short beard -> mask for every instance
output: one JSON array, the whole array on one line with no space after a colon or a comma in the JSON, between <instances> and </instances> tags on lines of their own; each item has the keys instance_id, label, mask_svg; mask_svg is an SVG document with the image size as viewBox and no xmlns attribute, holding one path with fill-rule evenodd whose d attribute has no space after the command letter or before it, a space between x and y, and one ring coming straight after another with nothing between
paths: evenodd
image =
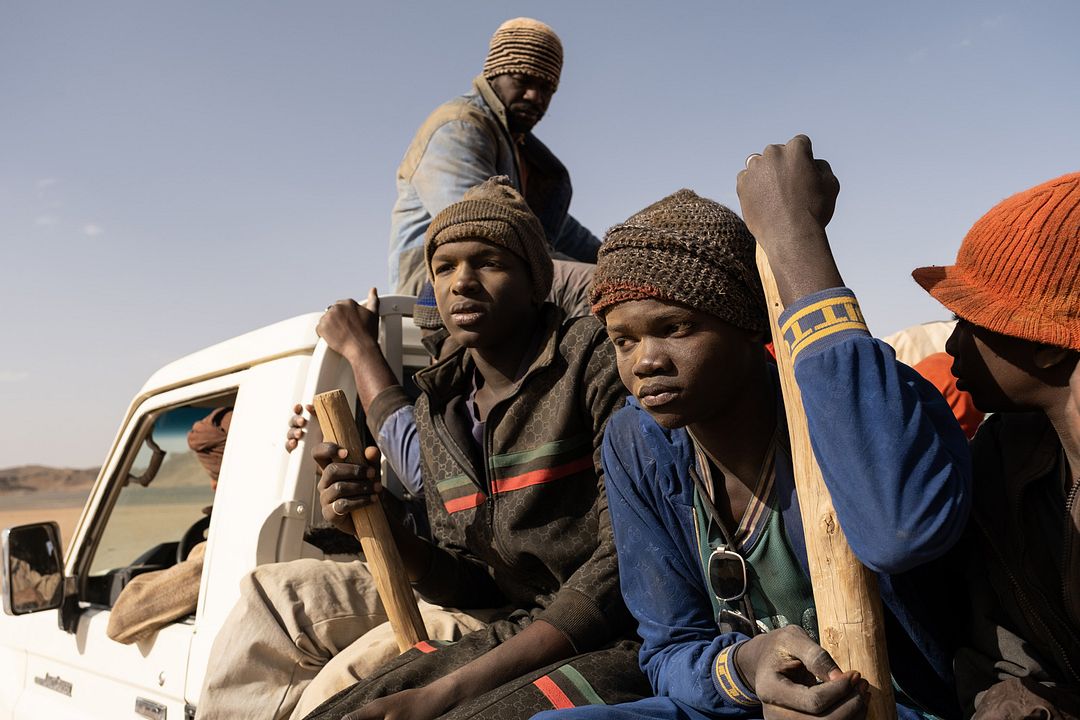
<instances>
[{"instance_id":1,"label":"short beard","mask_svg":"<svg viewBox=\"0 0 1080 720\"><path fill-rule=\"evenodd\" d=\"M520 119L513 112L508 109L506 114L507 118L507 124L510 131L514 133L526 133L531 131L543 116L538 117L535 121Z\"/></svg>"}]
</instances>

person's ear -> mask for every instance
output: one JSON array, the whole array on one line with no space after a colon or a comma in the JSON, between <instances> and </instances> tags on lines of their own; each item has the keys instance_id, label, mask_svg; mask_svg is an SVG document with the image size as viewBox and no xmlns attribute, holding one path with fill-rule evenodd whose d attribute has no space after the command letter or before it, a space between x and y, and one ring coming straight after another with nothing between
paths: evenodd
<instances>
[{"instance_id":1,"label":"person's ear","mask_svg":"<svg viewBox=\"0 0 1080 720\"><path fill-rule=\"evenodd\" d=\"M1039 343L1032 357L1032 362L1045 382L1054 387L1067 387L1080 355L1077 351Z\"/></svg>"},{"instance_id":2,"label":"person's ear","mask_svg":"<svg viewBox=\"0 0 1080 720\"><path fill-rule=\"evenodd\" d=\"M1062 363L1071 357L1075 360L1075 351L1050 345L1041 344L1036 347L1033 357L1033 362L1036 367L1041 370L1049 370Z\"/></svg>"}]
</instances>

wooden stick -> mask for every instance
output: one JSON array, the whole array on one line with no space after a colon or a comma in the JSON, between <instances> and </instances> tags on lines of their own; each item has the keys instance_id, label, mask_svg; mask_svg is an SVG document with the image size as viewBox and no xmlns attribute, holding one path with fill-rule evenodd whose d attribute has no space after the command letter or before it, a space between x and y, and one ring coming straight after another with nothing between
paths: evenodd
<instances>
[{"instance_id":1,"label":"wooden stick","mask_svg":"<svg viewBox=\"0 0 1080 720\"><path fill-rule=\"evenodd\" d=\"M874 720L895 720L896 714L884 630L881 602L876 577L860 563L851 550L836 517L834 508L810 443L809 430L788 347L779 331L778 318L784 309L766 254L758 245L757 262L767 302L789 431L795 482L803 524L821 644L843 670L858 670L872 687L868 717Z\"/></svg>"},{"instance_id":2,"label":"wooden stick","mask_svg":"<svg viewBox=\"0 0 1080 720\"><path fill-rule=\"evenodd\" d=\"M375 580L378 594L386 611L400 651L404 652L419 642L429 639L410 584L385 514L378 501L350 513L357 537L360 541L370 570ZM335 443L348 451L347 462L363 462L363 445L345 393L339 389L315 395L314 404L325 441Z\"/></svg>"}]
</instances>

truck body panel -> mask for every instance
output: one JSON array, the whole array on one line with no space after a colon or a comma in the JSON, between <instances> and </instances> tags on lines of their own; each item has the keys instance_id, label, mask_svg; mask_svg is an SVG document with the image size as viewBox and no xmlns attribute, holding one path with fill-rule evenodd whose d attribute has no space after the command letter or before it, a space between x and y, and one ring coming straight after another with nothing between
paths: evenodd
<instances>
[{"instance_id":1,"label":"truck body panel","mask_svg":"<svg viewBox=\"0 0 1080 720\"><path fill-rule=\"evenodd\" d=\"M284 451L285 434L294 403L309 403L315 394L338 387L355 399L355 384L349 364L318 341L315 328L322 313L312 313L280 322L188 355L155 371L132 401L87 501L64 556L64 591L69 607L0 618L0 720L47 717L93 720L134 716L180 719L193 710L209 662L212 643L238 598L240 580L257 565L323 555L320 550L304 541L305 531L320 520L314 463L305 447L322 440L316 423L294 453ZM153 637L127 646L106 637L111 605L124 582L158 563L171 564L170 553L182 554L176 536L201 514L193 509L204 496L212 499L196 614L161 628ZM223 404L234 407L215 494L209 490L209 481L182 441L190 421ZM384 351L400 377L402 359L412 370L428 361L415 327L400 320L412 312L412 297L387 298L381 335ZM74 633L63 631L64 612ZM153 447L162 452L155 468Z\"/></svg>"}]
</instances>

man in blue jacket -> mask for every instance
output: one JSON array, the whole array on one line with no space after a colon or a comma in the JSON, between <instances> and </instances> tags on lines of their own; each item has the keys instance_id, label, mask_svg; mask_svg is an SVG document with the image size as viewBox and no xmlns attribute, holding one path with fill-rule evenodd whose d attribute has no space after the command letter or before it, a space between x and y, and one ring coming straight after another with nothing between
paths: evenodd
<instances>
[{"instance_id":1,"label":"man in blue jacket","mask_svg":"<svg viewBox=\"0 0 1080 720\"><path fill-rule=\"evenodd\" d=\"M570 317L587 314L587 288L592 268L600 240L568 214L572 192L569 173L564 165L531 131L543 117L559 83L563 59L562 41L547 24L528 18L517 18L503 23L493 35L481 75L474 79L472 91L439 106L418 129L397 170L397 199L392 212L389 257L391 285L400 293L417 295L427 275L423 249L425 232L433 217L450 205L461 200L466 191L493 176L507 176L540 221L555 261L555 275L549 299L564 309Z\"/></svg>"},{"instance_id":2,"label":"man in blue jacket","mask_svg":"<svg viewBox=\"0 0 1080 720\"><path fill-rule=\"evenodd\" d=\"M778 380L763 350L768 321L754 259L754 238L740 219L728 209L683 189L611 229L601 250L592 291L593 306L615 344L620 376L633 397L608 423L602 455L624 596L644 640L639 659L657 697L617 707L576 709L581 716L672 718L858 718L865 712L866 686L855 668L840 669L816 641L817 625ZM783 317L818 458L841 524L856 555L880 577L889 649L902 717L956 714L950 669L951 646L941 627L951 620L939 595L926 592L935 561L958 539L968 512L970 472L965 438L940 394L867 332L856 302L831 263L797 263L787 234L812 219L814 235L791 238L790 242L821 242L839 188L830 170L815 165L806 142L797 138L786 148L768 153L770 162L794 162L814 186L786 216L775 184L739 185L747 216L771 257L788 310Z\"/></svg>"}]
</instances>

